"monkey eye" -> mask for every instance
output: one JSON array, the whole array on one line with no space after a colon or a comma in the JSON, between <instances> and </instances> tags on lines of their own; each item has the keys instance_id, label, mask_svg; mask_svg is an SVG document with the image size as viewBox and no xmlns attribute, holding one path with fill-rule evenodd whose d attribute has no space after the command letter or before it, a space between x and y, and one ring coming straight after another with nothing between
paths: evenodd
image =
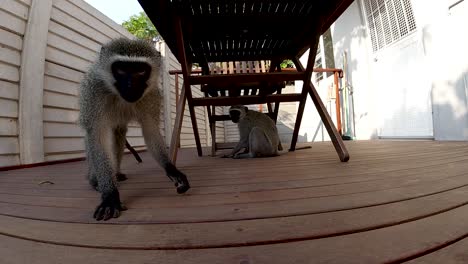
<instances>
[{"instance_id":1,"label":"monkey eye","mask_svg":"<svg viewBox=\"0 0 468 264\"><path fill-rule=\"evenodd\" d=\"M118 75L126 75L127 73L125 70L118 68L117 67L116 72Z\"/></svg>"},{"instance_id":2,"label":"monkey eye","mask_svg":"<svg viewBox=\"0 0 468 264\"><path fill-rule=\"evenodd\" d=\"M138 70L133 74L140 76L142 76L146 75L146 69L140 69Z\"/></svg>"}]
</instances>

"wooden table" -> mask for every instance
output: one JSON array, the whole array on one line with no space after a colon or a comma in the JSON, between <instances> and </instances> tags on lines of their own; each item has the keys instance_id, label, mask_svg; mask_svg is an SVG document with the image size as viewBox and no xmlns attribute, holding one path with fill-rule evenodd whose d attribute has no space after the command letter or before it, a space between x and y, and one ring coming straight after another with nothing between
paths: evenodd
<instances>
[{"instance_id":1,"label":"wooden table","mask_svg":"<svg viewBox=\"0 0 468 264\"><path fill-rule=\"evenodd\" d=\"M191 1L175 0L138 0L143 8L153 22L159 32L181 64L184 81L177 110L171 145L171 159L175 162L186 99L189 108L198 154L202 156L202 148L200 142L194 107L201 106L245 104L256 104L274 102L284 102L299 101L299 106L290 151L295 150L299 130L307 97L310 95L328 132L341 161L346 162L349 158L348 152L324 105L311 81L311 77L319 38L353 1L349 0L292 0L276 1L234 0L229 1L215 0L195 0ZM279 94L227 97L214 97L193 98L190 85L211 85L227 83L238 84L253 82L295 81L296 79L304 81L302 92L295 94ZM216 75L209 75L209 62L250 61L254 60L271 60L271 67L269 73L243 73ZM284 59L292 59L298 71L274 72ZM203 75L193 75L191 70L193 62L202 66ZM307 66L303 66L298 59L309 49L313 51L309 53Z\"/></svg>"}]
</instances>

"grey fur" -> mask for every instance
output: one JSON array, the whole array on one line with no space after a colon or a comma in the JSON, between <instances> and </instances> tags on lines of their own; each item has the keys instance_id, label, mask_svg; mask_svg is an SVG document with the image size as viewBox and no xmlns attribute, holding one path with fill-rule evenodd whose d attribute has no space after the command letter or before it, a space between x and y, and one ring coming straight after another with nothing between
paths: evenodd
<instances>
[{"instance_id":1,"label":"grey fur","mask_svg":"<svg viewBox=\"0 0 468 264\"><path fill-rule=\"evenodd\" d=\"M169 160L166 147L162 137L159 132L160 112L162 105L158 76L160 69L160 54L147 42L140 40L131 40L122 38L111 41L103 46L96 61L85 75L81 83L81 87L79 103L80 107L79 123L86 133L85 140L89 171L88 176L90 184L96 188L102 195L102 204L96 209L95 216L97 220L102 219L106 220L110 217L118 217L120 211L125 209L120 203L120 199L116 184L116 175L121 175L120 166L125 144L125 136L129 122L136 121L141 124L145 141L149 150L155 159L166 171L169 178L179 185L178 192L182 193L188 190L189 186L184 174L177 170ZM123 100L114 85L115 81L111 71L111 64L117 60L144 61L151 66L151 74L147 82L147 87L141 98L133 104Z\"/></svg>"},{"instance_id":2,"label":"grey fur","mask_svg":"<svg viewBox=\"0 0 468 264\"><path fill-rule=\"evenodd\" d=\"M278 150L283 150L279 137L277 128L273 120L266 114L251 110L241 105L240 105L230 107L230 113L232 110L240 112L238 126L240 138L239 142L228 157L239 158L251 158L258 157L277 156L278 154ZM242 153L238 153L244 148L246 150Z\"/></svg>"}]
</instances>

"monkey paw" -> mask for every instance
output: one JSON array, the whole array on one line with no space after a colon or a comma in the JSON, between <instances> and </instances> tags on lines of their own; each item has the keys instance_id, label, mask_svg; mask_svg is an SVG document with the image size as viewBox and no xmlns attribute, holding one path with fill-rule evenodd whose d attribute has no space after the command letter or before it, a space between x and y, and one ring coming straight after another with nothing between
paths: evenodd
<instances>
[{"instance_id":1,"label":"monkey paw","mask_svg":"<svg viewBox=\"0 0 468 264\"><path fill-rule=\"evenodd\" d=\"M177 193L181 194L184 193L190 189L190 185L187 178L185 174L184 174L176 168L173 164L169 163L170 164L167 164L165 169L166 169L167 176L173 181L177 189Z\"/></svg>"},{"instance_id":2,"label":"monkey paw","mask_svg":"<svg viewBox=\"0 0 468 264\"><path fill-rule=\"evenodd\" d=\"M97 207L94 213L94 218L98 221L103 220L105 221L111 218L116 218L120 216L120 212L125 210L127 209L120 201L119 192L116 190L108 194L103 194L102 196L102 200L101 204Z\"/></svg>"},{"instance_id":3,"label":"monkey paw","mask_svg":"<svg viewBox=\"0 0 468 264\"><path fill-rule=\"evenodd\" d=\"M116 173L116 177L117 181L124 181L128 179L126 176L127 175L122 173L118 172L120 173Z\"/></svg>"}]
</instances>

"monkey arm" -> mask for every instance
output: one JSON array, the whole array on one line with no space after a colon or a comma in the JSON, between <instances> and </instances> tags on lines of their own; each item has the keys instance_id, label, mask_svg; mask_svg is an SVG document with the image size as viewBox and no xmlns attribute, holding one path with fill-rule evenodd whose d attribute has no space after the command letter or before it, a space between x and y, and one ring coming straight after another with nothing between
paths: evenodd
<instances>
[{"instance_id":1,"label":"monkey arm","mask_svg":"<svg viewBox=\"0 0 468 264\"><path fill-rule=\"evenodd\" d=\"M118 217L121 211L126 209L121 203L119 193L113 178L117 164L117 160L116 153L114 153L113 130L102 124L101 129L88 129L86 134L85 141L89 166L89 176L90 182L101 194L101 202L96 209L94 213L94 218L97 220L107 220L113 217Z\"/></svg>"},{"instance_id":2,"label":"monkey arm","mask_svg":"<svg viewBox=\"0 0 468 264\"><path fill-rule=\"evenodd\" d=\"M175 184L178 193L185 193L190 187L190 185L185 174L178 170L173 163L169 160L166 145L159 131L158 121L152 116L147 116L146 118L140 121L142 126L143 135L147 146L154 159L165 169L166 174Z\"/></svg>"}]
</instances>

